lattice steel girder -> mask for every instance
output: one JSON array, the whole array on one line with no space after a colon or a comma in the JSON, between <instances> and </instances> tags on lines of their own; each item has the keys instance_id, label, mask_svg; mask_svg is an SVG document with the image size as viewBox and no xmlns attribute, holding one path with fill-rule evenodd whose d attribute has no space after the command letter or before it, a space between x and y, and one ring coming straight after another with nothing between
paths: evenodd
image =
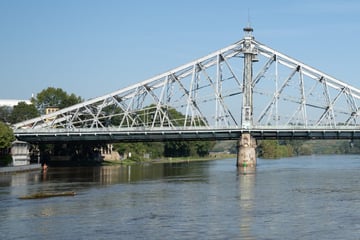
<instances>
[{"instance_id":1,"label":"lattice steel girder","mask_svg":"<svg viewBox=\"0 0 360 240\"><path fill-rule=\"evenodd\" d=\"M277 125L317 125L321 126L326 125L334 127L338 125L349 125L350 122L355 123L359 120L350 121L350 116L356 116L354 109L358 104L360 93L359 89L349 85L299 61L293 59L256 41L259 54L265 57L268 61L260 71L254 81L254 90L259 82L264 80L264 76L274 62L289 69L288 73L293 71L289 78L284 81L282 87L274 90L275 94L269 94L274 97L268 99L268 103L254 124L255 126L272 124ZM270 111L272 107L278 104L279 99L282 99L283 101L296 103L293 108L289 107L286 111L282 110L282 116L278 116L284 118L284 113L288 112L288 120L281 123L264 121L264 116L270 116ZM281 93L284 88L289 89L289 85L294 82L295 74L299 76L299 85L301 90L296 93L286 95ZM297 109L302 111L302 117L301 122L293 118L298 114L290 109ZM321 101L315 101L314 94L322 95ZM309 80L305 83L304 79L305 77L313 82L313 86L309 87ZM322 85L322 89L316 89L316 84ZM315 113L314 109L323 109ZM344 98L339 102L339 97ZM303 89L306 84L307 89ZM328 89L331 89L331 95ZM336 96L334 99L330 96ZM348 101L352 99L355 101Z\"/></svg>"},{"instance_id":2,"label":"lattice steel girder","mask_svg":"<svg viewBox=\"0 0 360 240\"><path fill-rule=\"evenodd\" d=\"M278 57L280 62L285 65L291 68L295 68L300 65L303 70L304 74L314 79L320 80L321 78L325 79L328 83L330 87L335 88L341 90L342 88L346 88L352 91L354 96L356 96L356 98L360 98L360 89L356 88L337 79L329 75L314 68L299 61L289 57L284 54L281 53L254 40L259 51L259 53L269 58L274 55Z\"/></svg>"},{"instance_id":3,"label":"lattice steel girder","mask_svg":"<svg viewBox=\"0 0 360 240\"><path fill-rule=\"evenodd\" d=\"M46 115L19 123L13 125L15 133L20 133L24 129L30 130L34 135L46 129L57 131L67 131L88 129L105 131L115 128L119 130L140 128L153 131L169 128L174 129L199 128L216 129L220 128L233 129L240 129L243 115L241 107L245 104L251 111L252 115L247 126L250 130L264 126L273 128L286 127L294 129L317 127L323 127L331 129L344 125L356 128L360 117L359 103L360 99L360 90L314 68L266 46L252 38L246 38L196 60L146 80L116 91ZM253 95L244 102L244 88L243 81L245 65L248 65L248 72L254 72L246 82L252 82L247 87L247 94ZM252 54L246 63L243 59L247 54ZM251 51L245 46L245 42L251 45Z\"/></svg>"},{"instance_id":4,"label":"lattice steel girder","mask_svg":"<svg viewBox=\"0 0 360 240\"><path fill-rule=\"evenodd\" d=\"M177 83L178 89L188 96L191 96L187 87L183 85L182 80L192 74L195 68L199 72L203 72L217 64L221 64L217 59L221 56L222 62L229 66L229 63L225 60L240 54L241 41L206 56L197 60L152 78L106 95L89 100L84 102L41 117L19 123L14 125L14 129L23 128L36 128L41 125L42 127L50 119L56 119L60 116L66 116L64 120L75 119L79 121L69 121L67 125L71 128L77 128L77 125L84 124L89 125L94 128L101 128L105 127L101 121L101 110L114 103L110 100L116 98L117 101L121 100L123 106L119 108L124 112L122 124L125 118L130 117L129 113L133 113L136 109L133 105L138 97L148 95L152 97L152 104L159 105L163 98L155 94L154 91L167 86L167 85ZM202 115L201 111L197 105L197 101L187 101L191 105L190 109L196 109L195 113L198 119L202 119L203 124L207 124L206 116ZM54 124L48 124L47 127L56 127L59 125L53 125L60 121L53 121ZM84 112L89 117L82 119L78 116L83 116ZM158 107L157 115L163 109ZM208 77L208 81L213 85L211 78ZM234 78L239 78L232 73ZM175 102L175 109L177 102ZM179 104L184 104L179 102Z\"/></svg>"}]
</instances>

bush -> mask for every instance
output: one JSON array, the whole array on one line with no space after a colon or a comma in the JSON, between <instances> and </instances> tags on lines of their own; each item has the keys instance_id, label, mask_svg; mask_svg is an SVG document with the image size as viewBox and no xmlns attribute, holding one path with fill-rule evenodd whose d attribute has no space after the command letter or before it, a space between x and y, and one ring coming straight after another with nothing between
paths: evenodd
<instances>
[{"instance_id":1,"label":"bush","mask_svg":"<svg viewBox=\"0 0 360 240\"><path fill-rule=\"evenodd\" d=\"M12 129L4 123L0 121L0 149L6 149L10 147L11 147L11 142L15 140L15 138L13 134Z\"/></svg>"},{"instance_id":2,"label":"bush","mask_svg":"<svg viewBox=\"0 0 360 240\"><path fill-rule=\"evenodd\" d=\"M289 157L293 155L293 148L291 145L285 144L279 144L279 141L275 140L262 140L259 145L259 157L267 159L272 159L285 157Z\"/></svg>"},{"instance_id":3,"label":"bush","mask_svg":"<svg viewBox=\"0 0 360 240\"><path fill-rule=\"evenodd\" d=\"M0 156L0 166L7 166L12 163L12 157L10 155L6 155L4 156Z\"/></svg>"}]
</instances>

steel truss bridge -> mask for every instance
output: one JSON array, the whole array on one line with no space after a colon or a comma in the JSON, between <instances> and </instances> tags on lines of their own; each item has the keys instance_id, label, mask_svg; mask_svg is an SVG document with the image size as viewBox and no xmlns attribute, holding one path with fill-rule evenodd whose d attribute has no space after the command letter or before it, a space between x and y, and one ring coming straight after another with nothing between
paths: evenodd
<instances>
[{"instance_id":1,"label":"steel truss bridge","mask_svg":"<svg viewBox=\"0 0 360 240\"><path fill-rule=\"evenodd\" d=\"M256 40L253 36L251 28L244 28L245 35L243 39L206 56L146 80L116 91L49 114L13 125L15 136L20 140L31 142L96 141L110 142L125 141L156 141L206 139L239 139L243 133L249 133L257 139L355 139L360 138L360 111L359 107L360 95L359 89L269 47Z\"/></svg>"}]
</instances>

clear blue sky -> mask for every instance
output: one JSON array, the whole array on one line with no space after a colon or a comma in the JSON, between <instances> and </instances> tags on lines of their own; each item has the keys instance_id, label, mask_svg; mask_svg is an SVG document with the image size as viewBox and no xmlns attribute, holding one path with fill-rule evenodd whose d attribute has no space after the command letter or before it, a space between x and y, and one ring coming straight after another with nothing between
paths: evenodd
<instances>
[{"instance_id":1,"label":"clear blue sky","mask_svg":"<svg viewBox=\"0 0 360 240\"><path fill-rule=\"evenodd\" d=\"M200 57L242 39L243 35L242 28L248 24L249 15L256 40L312 66L356 87L360 88L359 73L360 62L357 57L360 51L360 0L304 0L300 1L278 0L251 0L246 1L238 0L184 0L178 1L162 0L14 0L0 0L0 99L27 99L48 87L58 87L87 99L103 95L149 78Z\"/></svg>"}]
</instances>

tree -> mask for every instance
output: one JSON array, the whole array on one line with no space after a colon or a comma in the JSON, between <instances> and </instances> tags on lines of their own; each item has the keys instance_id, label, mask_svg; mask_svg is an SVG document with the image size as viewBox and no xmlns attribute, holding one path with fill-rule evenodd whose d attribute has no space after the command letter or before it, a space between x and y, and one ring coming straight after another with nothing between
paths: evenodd
<instances>
[{"instance_id":1,"label":"tree","mask_svg":"<svg viewBox=\"0 0 360 240\"><path fill-rule=\"evenodd\" d=\"M65 91L60 88L48 87L49 88L43 90L39 93L37 94L36 98L32 98L32 101L41 114L44 114L47 107L56 107L60 109L79 103L83 101L81 97L79 97L74 94L67 94Z\"/></svg>"},{"instance_id":2,"label":"tree","mask_svg":"<svg viewBox=\"0 0 360 240\"><path fill-rule=\"evenodd\" d=\"M308 143L307 145L307 140L285 140L287 141L282 141L283 143L283 145L289 145L292 147L293 151L293 155L311 155L312 153L312 148Z\"/></svg>"},{"instance_id":3,"label":"tree","mask_svg":"<svg viewBox=\"0 0 360 240\"><path fill-rule=\"evenodd\" d=\"M83 99L79 96L77 96L73 93L69 94L71 95L67 95L67 96L63 101L60 107L58 108L63 108L71 106L79 103L83 101Z\"/></svg>"},{"instance_id":4,"label":"tree","mask_svg":"<svg viewBox=\"0 0 360 240\"><path fill-rule=\"evenodd\" d=\"M148 154L152 158L162 157L163 156L164 148L164 144L160 142L140 142L138 143L118 143L114 144L114 146L115 150L119 152L119 154L123 155L127 155L131 152L132 159L142 160L144 158L144 154Z\"/></svg>"},{"instance_id":5,"label":"tree","mask_svg":"<svg viewBox=\"0 0 360 240\"><path fill-rule=\"evenodd\" d=\"M119 126L121 122L122 118L122 114L123 112L121 108L115 105L111 105L106 107L105 106L102 111L105 116L112 116L110 119L106 118L105 119L103 122L104 126Z\"/></svg>"},{"instance_id":6,"label":"tree","mask_svg":"<svg viewBox=\"0 0 360 240\"><path fill-rule=\"evenodd\" d=\"M12 108L8 106L0 106L0 121L1 121L5 123L10 123L10 118L12 110Z\"/></svg>"},{"instance_id":7,"label":"tree","mask_svg":"<svg viewBox=\"0 0 360 240\"><path fill-rule=\"evenodd\" d=\"M260 140L259 148L260 152L259 153L259 157L270 159L285 157L289 157L292 156L294 151L292 146L286 143L280 144L278 140L262 140L261 142Z\"/></svg>"},{"instance_id":8,"label":"tree","mask_svg":"<svg viewBox=\"0 0 360 240\"><path fill-rule=\"evenodd\" d=\"M4 123L0 121L0 149L6 149L10 147L12 142L16 139L15 138L13 134L12 129L9 127Z\"/></svg>"},{"instance_id":9,"label":"tree","mask_svg":"<svg viewBox=\"0 0 360 240\"><path fill-rule=\"evenodd\" d=\"M0 121L0 166L5 166L9 164L12 160L11 156L9 152L9 148L11 147L11 144L15 139L11 128L7 126L4 122Z\"/></svg>"},{"instance_id":10,"label":"tree","mask_svg":"<svg viewBox=\"0 0 360 240\"><path fill-rule=\"evenodd\" d=\"M12 123L12 124L27 120L39 116L39 113L34 104L27 104L24 102L20 102L16 105L15 105L10 115L10 123Z\"/></svg>"},{"instance_id":11,"label":"tree","mask_svg":"<svg viewBox=\"0 0 360 240\"><path fill-rule=\"evenodd\" d=\"M308 144L305 144L301 145L301 146L299 150L298 155L311 155L312 153L312 149Z\"/></svg>"},{"instance_id":12,"label":"tree","mask_svg":"<svg viewBox=\"0 0 360 240\"><path fill-rule=\"evenodd\" d=\"M189 156L196 157L204 157L208 155L209 155L210 149L211 151L215 144L215 142L213 141L207 141L203 140L205 141L189 141L185 143L187 144L189 149L190 149Z\"/></svg>"},{"instance_id":13,"label":"tree","mask_svg":"<svg viewBox=\"0 0 360 240\"><path fill-rule=\"evenodd\" d=\"M170 142L166 142L164 146L164 156L167 157L186 157L190 156L190 153L191 151L189 142L183 141L168 141Z\"/></svg>"}]
</instances>

